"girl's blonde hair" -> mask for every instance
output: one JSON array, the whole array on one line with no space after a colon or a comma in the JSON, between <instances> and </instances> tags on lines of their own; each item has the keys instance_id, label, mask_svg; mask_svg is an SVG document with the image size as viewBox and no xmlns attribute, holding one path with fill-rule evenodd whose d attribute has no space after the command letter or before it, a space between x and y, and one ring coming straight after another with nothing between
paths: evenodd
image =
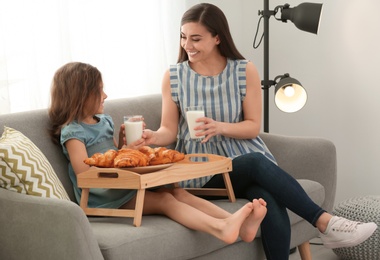
<instances>
[{"instance_id":1,"label":"girl's blonde hair","mask_svg":"<svg viewBox=\"0 0 380 260\"><path fill-rule=\"evenodd\" d=\"M60 144L61 127L73 121L80 121L87 117L96 113L98 109L98 105L100 101L101 97L102 77L100 71L92 65L78 62L72 62L66 64L57 70L53 78L51 89L51 103L48 112L50 119L50 127L49 132L52 139L56 144Z\"/></svg>"}]
</instances>

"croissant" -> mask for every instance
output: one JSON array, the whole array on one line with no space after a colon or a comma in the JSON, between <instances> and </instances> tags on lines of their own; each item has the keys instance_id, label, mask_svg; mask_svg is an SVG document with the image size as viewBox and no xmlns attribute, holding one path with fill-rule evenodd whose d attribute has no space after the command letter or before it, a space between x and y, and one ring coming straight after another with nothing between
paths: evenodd
<instances>
[{"instance_id":1,"label":"croissant","mask_svg":"<svg viewBox=\"0 0 380 260\"><path fill-rule=\"evenodd\" d=\"M93 154L90 158L85 159L84 162L85 163L91 166L95 166L100 167L110 168L114 167L114 160L116 156L118 153L118 151L111 149L107 151L104 154L98 153Z\"/></svg>"},{"instance_id":2,"label":"croissant","mask_svg":"<svg viewBox=\"0 0 380 260\"><path fill-rule=\"evenodd\" d=\"M149 157L145 154L137 150L124 148L120 150L114 160L114 167L119 168L128 167L132 167L145 166L149 165Z\"/></svg>"},{"instance_id":3,"label":"croissant","mask_svg":"<svg viewBox=\"0 0 380 260\"><path fill-rule=\"evenodd\" d=\"M177 162L184 159L185 155L175 150L168 149L163 147L152 148L148 146L144 146L137 150L124 148L117 151L111 149L104 153L96 153L89 158L85 159L83 162L91 166L110 168L138 167L143 166L164 164Z\"/></svg>"},{"instance_id":4,"label":"croissant","mask_svg":"<svg viewBox=\"0 0 380 260\"><path fill-rule=\"evenodd\" d=\"M155 165L171 163L177 162L183 159L184 159L185 155L175 150L164 148L166 147L156 147L158 148L154 148L155 157L150 160L150 165Z\"/></svg>"},{"instance_id":5,"label":"croissant","mask_svg":"<svg viewBox=\"0 0 380 260\"><path fill-rule=\"evenodd\" d=\"M148 156L150 162L153 158L155 158L156 157L154 148L152 148L148 146L143 146L139 148L139 151L143 153Z\"/></svg>"},{"instance_id":6,"label":"croissant","mask_svg":"<svg viewBox=\"0 0 380 260\"><path fill-rule=\"evenodd\" d=\"M169 150L165 151L165 156L167 156L171 159L172 163L173 163L183 160L185 158L185 154L177 151L175 150L167 149Z\"/></svg>"}]
</instances>

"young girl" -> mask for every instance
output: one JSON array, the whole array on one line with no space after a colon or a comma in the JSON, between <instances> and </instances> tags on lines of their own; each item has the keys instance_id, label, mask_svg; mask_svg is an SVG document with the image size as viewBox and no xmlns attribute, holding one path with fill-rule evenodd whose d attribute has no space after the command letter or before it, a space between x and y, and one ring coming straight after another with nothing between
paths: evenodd
<instances>
[{"instance_id":1,"label":"young girl","mask_svg":"<svg viewBox=\"0 0 380 260\"><path fill-rule=\"evenodd\" d=\"M124 145L122 125L120 129L118 146L113 136L114 132L114 126L111 116L104 114L104 100L108 97L104 92L101 74L98 69L88 64L73 62L65 65L57 70L53 79L51 94L51 105L49 109L49 115L51 122L51 134L53 141L62 145L63 152L69 160L69 174L74 186L76 199L79 203L82 190L78 188L76 175L87 170L91 167L87 165L82 161L97 152L103 153L110 149L119 149L124 146L135 149L141 147L144 142L142 138L131 144ZM244 241L249 242L253 240L260 224L266 213L266 202L261 199L248 203L236 212L232 214L203 199L195 196L180 188L169 189L161 188L156 191L146 191L143 210L143 214L158 214L165 215L186 227L208 233L227 243L234 243L239 235ZM122 189L90 189L89 202L89 207L114 208L133 208L135 204L135 191Z\"/></svg>"}]
</instances>

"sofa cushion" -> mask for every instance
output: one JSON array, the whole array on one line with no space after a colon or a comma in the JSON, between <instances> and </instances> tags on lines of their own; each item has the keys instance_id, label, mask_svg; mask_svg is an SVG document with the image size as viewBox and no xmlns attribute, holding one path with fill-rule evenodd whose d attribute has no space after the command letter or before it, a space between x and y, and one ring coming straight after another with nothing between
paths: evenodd
<instances>
[{"instance_id":1,"label":"sofa cushion","mask_svg":"<svg viewBox=\"0 0 380 260\"><path fill-rule=\"evenodd\" d=\"M4 127L4 131L0 139L0 187L21 193L36 196L42 197L63 199L70 200L62 184L56 175L51 165L39 148L28 138L20 132L10 127Z\"/></svg>"},{"instance_id":2,"label":"sofa cushion","mask_svg":"<svg viewBox=\"0 0 380 260\"><path fill-rule=\"evenodd\" d=\"M188 229L164 216L143 216L141 226L137 227L133 226L133 219L129 218L91 217L89 219L103 255L107 259L137 259L141 260L148 259L191 259L217 251L226 248L228 245L209 235L202 232L198 232ZM322 185L317 182L308 180L298 180L300 184L307 192L313 201L321 206L325 198L325 191ZM244 199L237 199L234 204L224 199L219 200L212 200L212 202L230 212L235 212L248 201ZM292 225L302 221L302 218L289 211L290 220ZM253 247L256 243L260 244L261 231L259 230L254 241L251 246Z\"/></svg>"},{"instance_id":3,"label":"sofa cushion","mask_svg":"<svg viewBox=\"0 0 380 260\"><path fill-rule=\"evenodd\" d=\"M164 216L151 215L142 217L142 223L140 227L133 226L133 219L129 218L91 217L89 219L100 248L105 259L137 259L141 260L162 259L168 260L175 259L192 259L218 250L227 247L228 245L208 234L191 230ZM213 200L214 203L230 212L235 212L248 202L244 199L237 199L235 203L232 203L227 200Z\"/></svg>"}]
</instances>

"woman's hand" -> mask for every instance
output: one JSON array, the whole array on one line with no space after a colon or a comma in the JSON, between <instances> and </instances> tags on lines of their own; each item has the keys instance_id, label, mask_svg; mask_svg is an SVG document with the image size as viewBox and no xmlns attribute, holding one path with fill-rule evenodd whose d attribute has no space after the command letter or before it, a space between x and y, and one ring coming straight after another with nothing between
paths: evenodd
<instances>
[{"instance_id":1,"label":"woman's hand","mask_svg":"<svg viewBox=\"0 0 380 260\"><path fill-rule=\"evenodd\" d=\"M193 129L200 132L195 133L197 134L195 135L200 137L204 136L203 141L202 139L201 143L204 143L208 141L211 137L222 134L222 128L224 123L216 121L211 118L206 117L202 117L197 119L196 122L203 122L203 124L198 126Z\"/></svg>"},{"instance_id":2,"label":"woman's hand","mask_svg":"<svg viewBox=\"0 0 380 260\"><path fill-rule=\"evenodd\" d=\"M155 144L155 140L156 142L154 135L154 131L153 131L149 129L144 129L142 137L144 138L145 144L146 145Z\"/></svg>"},{"instance_id":3,"label":"woman's hand","mask_svg":"<svg viewBox=\"0 0 380 260\"><path fill-rule=\"evenodd\" d=\"M139 139L134 142L130 144L124 144L121 148L121 149L124 148L134 149L136 150L140 148L145 145L145 139L143 138L141 138Z\"/></svg>"},{"instance_id":4,"label":"woman's hand","mask_svg":"<svg viewBox=\"0 0 380 260\"><path fill-rule=\"evenodd\" d=\"M214 136L221 135L229 138L242 139L246 139L255 138L254 133L252 134L255 124L252 120L247 119L240 122L234 123L222 122L216 121L211 118L205 117L201 117L203 118L198 118L196 122L201 122L205 123L194 128L194 130L199 131L195 135L201 138L204 137L201 143L207 142L210 138Z\"/></svg>"}]
</instances>

